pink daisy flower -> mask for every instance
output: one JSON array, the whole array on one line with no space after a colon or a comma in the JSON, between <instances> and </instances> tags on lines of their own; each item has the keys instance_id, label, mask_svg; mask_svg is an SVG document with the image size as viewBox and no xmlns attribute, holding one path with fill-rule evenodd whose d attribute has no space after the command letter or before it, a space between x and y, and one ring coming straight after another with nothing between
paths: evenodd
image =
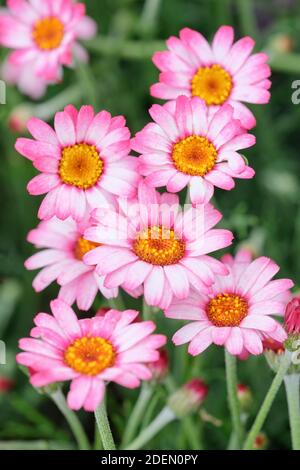
<instances>
[{"instance_id":1,"label":"pink daisy flower","mask_svg":"<svg viewBox=\"0 0 300 470\"><path fill-rule=\"evenodd\" d=\"M270 98L269 90L271 83L269 79L271 71L267 63L268 57L265 53L251 54L255 43L251 37L244 37L233 44L234 36L234 29L229 26L222 26L217 31L210 46L207 41L199 32L186 28L180 30L180 38L170 37L167 41L168 51L156 52L153 57L153 62L161 72L159 82L151 87L151 95L155 97L170 100L176 99L180 95L191 97L196 96L204 100L213 114L222 104L229 103L234 107L234 118L239 119L245 128L250 129L254 127L256 122L252 113L242 102L266 104Z\"/></svg>"},{"instance_id":2,"label":"pink daisy flower","mask_svg":"<svg viewBox=\"0 0 300 470\"><path fill-rule=\"evenodd\" d=\"M87 61L88 57L86 51L76 40L81 39L89 39L96 34L96 23L90 18L85 15L85 5L81 3L76 3L71 0L7 0L7 10L0 12L0 45L14 50L8 57L8 67L19 71L19 76L11 76L13 83L19 84L21 90L35 98L40 97L48 83L56 83L62 79L63 71L63 66L72 66L75 55L79 61ZM41 82L36 92L34 85L38 83L38 78Z\"/></svg>"},{"instance_id":3,"label":"pink daisy flower","mask_svg":"<svg viewBox=\"0 0 300 470\"><path fill-rule=\"evenodd\" d=\"M229 105L224 105L213 116L209 116L208 109L203 100L197 97L191 99L181 95L176 100L163 106L155 105L151 107L150 114L155 122L147 125L132 141L132 148L141 154L140 161L140 171L146 178L147 184L154 187L166 186L169 192L178 192L188 185L191 200L193 204L200 204L208 202L213 195L215 186L230 191L235 185L233 178L253 178L254 170L247 165L244 158L239 154L239 150L252 146L255 142L255 137L241 128L239 121L233 119L233 108Z\"/></svg>"},{"instance_id":4,"label":"pink daisy flower","mask_svg":"<svg viewBox=\"0 0 300 470\"><path fill-rule=\"evenodd\" d=\"M71 387L67 398L69 407L76 410L82 407L87 411L94 411L103 399L106 383L111 381L128 388L140 387L140 380L150 380L152 375L146 363L160 359L157 349L166 343L166 336L153 334L156 325L150 321L133 323L139 312L131 310L122 311L111 310L103 317L97 317L78 320L73 310L62 300L57 299L51 302L51 309L54 316L44 313L39 313L34 320L35 326L31 331L31 338L24 338L20 340L20 348L26 351L17 354L17 362L33 370L30 379L31 384L35 387L42 387L53 383L71 380Z\"/></svg>"},{"instance_id":5,"label":"pink daisy flower","mask_svg":"<svg viewBox=\"0 0 300 470\"><path fill-rule=\"evenodd\" d=\"M87 310L91 307L99 290L106 298L118 297L118 288L108 289L103 285L104 278L98 275L95 270L95 267L86 265L83 261L84 255L89 251L99 245L86 240L83 236L84 230L88 227L89 215L80 223L76 223L71 217L63 221L56 218L46 221L42 221L36 229L30 231L28 235L27 240L41 250L29 258L25 263L25 267L29 270L34 270L42 268L33 281L33 287L38 293L49 286L55 279L61 287L59 294L59 298L71 305L76 301L77 305L80 310Z\"/></svg>"},{"instance_id":6,"label":"pink daisy flower","mask_svg":"<svg viewBox=\"0 0 300 470\"><path fill-rule=\"evenodd\" d=\"M121 286L129 291L143 285L145 300L150 305L166 308L174 297L182 299L188 296L191 284L206 292L214 281L215 274L223 275L227 273L227 268L220 262L207 255L231 244L233 236L229 230L213 229L223 216L210 205L190 209L182 213L177 195L166 194L161 195L142 182L139 186L137 203L129 205L122 204L123 213L103 209L95 210L92 215L93 226L85 231L84 235L86 239L103 245L85 254L84 261L88 264L97 265L96 270L99 275L105 275L104 285L108 288Z\"/></svg>"},{"instance_id":7,"label":"pink daisy flower","mask_svg":"<svg viewBox=\"0 0 300 470\"><path fill-rule=\"evenodd\" d=\"M0 75L3 80L8 84L17 85L21 93L25 94L36 100L42 97L46 92L48 84L46 81L41 78L36 76L30 64L26 65L11 64L8 60L5 60L3 64L0 68Z\"/></svg>"},{"instance_id":8,"label":"pink daisy flower","mask_svg":"<svg viewBox=\"0 0 300 470\"><path fill-rule=\"evenodd\" d=\"M130 151L130 133L125 124L125 120L123 116L112 117L107 111L102 111L95 115L92 106L84 106L78 111L70 104L63 112L59 112L55 115L54 130L47 124L39 119L33 118L28 121L27 126L34 139L19 138L16 143L16 148L19 153L33 162L34 167L42 173L30 181L27 188L31 195L47 194L40 207L38 215L40 219L49 219L55 216L63 220L71 216L78 221L84 217L87 209L114 204L116 195L126 198L134 197L140 176L136 170L137 164L137 159L128 155Z\"/></svg>"},{"instance_id":9,"label":"pink daisy flower","mask_svg":"<svg viewBox=\"0 0 300 470\"><path fill-rule=\"evenodd\" d=\"M208 295L195 289L185 301L176 301L164 312L168 318L192 321L176 332L173 338L175 345L190 343L187 351L194 356L199 354L212 344L223 345L233 356L248 353L256 355L263 353L263 341L266 336L274 340L283 342L286 338L286 333L280 323L273 319L270 315L283 315L289 293L288 290L293 286L293 282L288 279L271 280L275 274L279 271L279 267L270 259L266 257L260 257L252 261L248 251L241 250L234 259L231 255L223 256L223 262L229 271L229 275L225 277L216 276L216 281Z\"/></svg>"}]
</instances>

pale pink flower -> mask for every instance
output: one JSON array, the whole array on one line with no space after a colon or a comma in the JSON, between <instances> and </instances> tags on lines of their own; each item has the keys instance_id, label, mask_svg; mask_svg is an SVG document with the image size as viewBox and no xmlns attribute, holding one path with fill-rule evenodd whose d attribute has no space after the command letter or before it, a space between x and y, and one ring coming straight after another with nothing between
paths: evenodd
<instances>
[{"instance_id":1,"label":"pale pink flower","mask_svg":"<svg viewBox=\"0 0 300 470\"><path fill-rule=\"evenodd\" d=\"M143 182L139 184L138 199L133 208L129 205L123 207L123 213L117 213L111 210L99 209L92 212L93 226L85 231L84 238L103 245L85 254L84 261L88 264L97 265L96 271L101 275L106 275L104 285L108 288L120 286L128 290L143 286L145 299L149 305L167 308L174 297L182 299L188 296L191 284L206 291L213 282L216 273L223 275L227 273L227 267L207 254L232 244L233 235L229 230L213 229L223 216L209 204L198 208L190 208L182 213L177 196L166 193L161 195Z\"/></svg>"},{"instance_id":2,"label":"pale pink flower","mask_svg":"<svg viewBox=\"0 0 300 470\"><path fill-rule=\"evenodd\" d=\"M62 79L63 73L63 66L74 66L74 56L78 60L86 62L88 58L87 51L79 44L78 39L89 39L96 34L96 23L90 18L85 15L85 4L77 3L72 0L7 0L7 10L1 11L0 16L0 45L13 50L8 57L7 76L12 83L17 83L23 92L35 98L42 96L46 89L47 84L56 83Z\"/></svg>"},{"instance_id":3,"label":"pale pink flower","mask_svg":"<svg viewBox=\"0 0 300 470\"><path fill-rule=\"evenodd\" d=\"M17 64L10 63L8 59L6 59L3 64L0 68L0 75L3 80L8 84L13 85L17 85L21 93L28 95L31 98L35 100L42 98L46 92L48 84L46 80L36 76L30 64L21 65ZM23 130L20 132L24 132Z\"/></svg>"},{"instance_id":4,"label":"pale pink flower","mask_svg":"<svg viewBox=\"0 0 300 470\"><path fill-rule=\"evenodd\" d=\"M71 305L76 301L79 309L83 310L87 310L91 307L99 290L106 298L118 297L118 288L108 289L103 285L104 278L96 273L95 267L86 265L83 260L84 255L90 250L99 245L87 241L83 236L84 231L88 225L89 219L88 215L81 223L76 223L73 219L69 218L63 221L56 218L46 221L42 221L36 229L30 231L28 235L27 240L42 250L29 258L25 263L25 267L30 270L42 269L33 280L33 286L36 291L40 292L55 281L61 286L59 294L59 298Z\"/></svg>"},{"instance_id":5,"label":"pale pink flower","mask_svg":"<svg viewBox=\"0 0 300 470\"><path fill-rule=\"evenodd\" d=\"M156 325L150 321L133 323L139 312L132 310L121 311L111 310L103 317L86 318L79 320L70 306L61 300L57 299L51 302L51 309L54 316L44 313L39 313L34 320L35 326L31 331L31 338L24 338L20 340L20 348L26 351L17 354L17 362L31 369L30 383L35 387L43 387L52 383L72 380L67 399L69 407L76 410L82 407L87 411L94 411L102 400L104 395L106 383L111 381L128 388L139 388L141 380L150 380L152 375L147 365L148 361L156 361L159 357L158 349L166 343L166 336L153 334Z\"/></svg>"},{"instance_id":6,"label":"pale pink flower","mask_svg":"<svg viewBox=\"0 0 300 470\"><path fill-rule=\"evenodd\" d=\"M264 53L251 54L255 43L251 37L244 37L233 44L234 36L234 29L229 26L221 26L216 33L211 46L200 33L186 27L180 31L180 38L170 37L167 42L168 51L156 52L153 57L153 62L161 72L158 82L150 88L152 96L168 100L176 99L180 95L185 95L189 97L197 96L204 100L213 114L222 104L229 103L234 107L234 118L241 120L243 127L250 129L254 127L256 122L252 113L242 102L266 104L270 98L269 90L271 83L269 79L271 71L267 63L268 56Z\"/></svg>"},{"instance_id":7,"label":"pale pink flower","mask_svg":"<svg viewBox=\"0 0 300 470\"><path fill-rule=\"evenodd\" d=\"M224 256L223 261L229 272L228 276L221 277L217 276L216 281L208 295L198 291L193 291L185 301L175 301L165 312L167 317L177 319L191 321L174 335L173 342L177 345L189 343L188 352L195 356L202 352L213 343L225 347L231 354L236 355L247 352L256 355L263 353L263 341L266 336L277 341L282 341L286 340L286 334L281 324L271 317L271 315L283 315L289 290L293 286L293 282L288 279L271 280L280 268L270 259L266 257L260 257L251 262L248 251L241 250L234 259L231 255Z\"/></svg>"},{"instance_id":8,"label":"pale pink flower","mask_svg":"<svg viewBox=\"0 0 300 470\"><path fill-rule=\"evenodd\" d=\"M235 185L234 178L250 178L254 177L254 171L246 162L239 150L253 146L256 138L241 128L239 121L233 119L233 108L229 105L224 105L213 116L209 116L208 109L203 100L197 97L191 99L181 95L174 101L163 106L155 105L150 109L150 114L155 122L147 125L132 141L132 148L141 154L140 161L140 171L146 178L147 184L154 187L166 186L169 192L180 192L184 187L189 186L190 197L193 204L200 204L208 202L213 195L215 186L230 191Z\"/></svg>"},{"instance_id":9,"label":"pale pink flower","mask_svg":"<svg viewBox=\"0 0 300 470\"><path fill-rule=\"evenodd\" d=\"M19 153L29 159L41 173L30 181L27 188L31 195L47 194L40 207L38 215L40 219L49 219L55 216L63 220L71 216L76 220L82 220L88 208L114 205L116 195L126 198L135 197L136 189L140 177L136 169L137 159L128 155L130 151L130 133L125 124L125 120L123 116L112 117L107 111L102 111L95 115L92 106L84 106L78 111L70 104L63 112L59 112L55 115L54 130L46 123L36 118L29 119L27 126L35 140L24 138L19 138L16 143L16 148Z\"/></svg>"}]
</instances>

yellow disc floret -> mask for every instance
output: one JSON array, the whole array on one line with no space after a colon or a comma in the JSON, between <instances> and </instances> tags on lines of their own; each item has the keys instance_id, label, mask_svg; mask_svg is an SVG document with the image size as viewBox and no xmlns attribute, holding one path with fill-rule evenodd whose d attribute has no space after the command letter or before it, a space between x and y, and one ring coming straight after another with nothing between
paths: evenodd
<instances>
[{"instance_id":1,"label":"yellow disc floret","mask_svg":"<svg viewBox=\"0 0 300 470\"><path fill-rule=\"evenodd\" d=\"M66 364L77 372L84 375L94 376L99 374L104 370L114 364L115 358L115 353L112 343L101 337L83 337L75 340L65 351L64 358Z\"/></svg>"},{"instance_id":2,"label":"yellow disc floret","mask_svg":"<svg viewBox=\"0 0 300 470\"><path fill-rule=\"evenodd\" d=\"M145 229L138 234L133 245L133 250L140 259L150 264L163 266L168 265L176 264L179 260L183 258L185 251L185 242L176 238L174 230L158 226L152 226L152 227Z\"/></svg>"},{"instance_id":3,"label":"yellow disc floret","mask_svg":"<svg viewBox=\"0 0 300 470\"><path fill-rule=\"evenodd\" d=\"M200 67L192 79L191 90L192 88L192 96L197 96L204 100L208 106L213 105L222 105L230 96L232 88L232 79L229 73L222 67L219 65L215 64L209 67Z\"/></svg>"},{"instance_id":4,"label":"yellow disc floret","mask_svg":"<svg viewBox=\"0 0 300 470\"><path fill-rule=\"evenodd\" d=\"M37 21L33 28L32 35L33 39L38 47L43 50L48 51L56 49L61 45L64 35L64 26L62 22L56 17L47 17Z\"/></svg>"},{"instance_id":5,"label":"yellow disc floret","mask_svg":"<svg viewBox=\"0 0 300 470\"><path fill-rule=\"evenodd\" d=\"M217 158L217 151L212 143L205 137L196 135L192 135L176 143L173 148L172 157L174 164L178 171L193 176L203 176L214 168Z\"/></svg>"},{"instance_id":6,"label":"yellow disc floret","mask_svg":"<svg viewBox=\"0 0 300 470\"><path fill-rule=\"evenodd\" d=\"M59 174L63 183L70 185L75 186L81 189L88 189L94 186L100 178L103 172L103 162L95 146L82 143L67 147L65 147L62 152L59 168Z\"/></svg>"},{"instance_id":7,"label":"yellow disc floret","mask_svg":"<svg viewBox=\"0 0 300 470\"><path fill-rule=\"evenodd\" d=\"M238 295L234 294L226 293L220 293L215 297L211 299L206 308L207 315L209 319L215 326L222 327L234 327L239 325L243 319L247 316L248 312L248 304L246 300L242 297Z\"/></svg>"}]
</instances>

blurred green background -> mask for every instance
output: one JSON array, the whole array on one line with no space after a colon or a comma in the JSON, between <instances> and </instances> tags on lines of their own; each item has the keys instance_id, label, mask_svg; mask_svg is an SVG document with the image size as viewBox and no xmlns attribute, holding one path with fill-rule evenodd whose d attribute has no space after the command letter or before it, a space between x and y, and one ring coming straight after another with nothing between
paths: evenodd
<instances>
[{"instance_id":1,"label":"blurred green background","mask_svg":"<svg viewBox=\"0 0 300 470\"><path fill-rule=\"evenodd\" d=\"M153 51L158 47L164 47L162 41L186 26L199 30L210 39L220 24L229 24L235 27L237 37L249 34L257 40L257 50L263 49L269 53L273 70L272 98L269 105L252 107L257 118L257 145L244 153L257 172L253 181L238 180L236 189L230 192L217 191L215 203L224 214L222 225L232 230L235 235L234 249L241 243L248 245L258 254L264 253L280 264L282 277L292 277L297 285L300 275L300 167L299 148L300 106L292 103L292 82L300 78L300 1L291 0L91 0L86 2L87 11L98 23L100 36L87 45L92 56L89 66L65 71L63 83L48 88L47 94L40 103L31 103L13 87L7 87L7 105L0 105L0 185L1 191L0 230L0 339L5 341L7 348L7 365L0 365L0 377L8 377L14 381L9 392L0 391L0 448L72 448L74 443L67 424L48 398L36 392L15 363L18 338L28 335L34 314L40 311L49 311L49 301L57 295L57 286L53 285L41 294L35 294L31 286L33 274L25 271L23 262L33 251L26 239L26 233L38 223L36 216L40 198L30 197L26 191L26 183L36 173L31 164L14 151L14 142L19 134L11 130L11 114L21 105L33 105L33 114L48 114L50 123L54 112L63 107L70 96L74 105L91 104L97 109L106 108L113 114L125 114L133 134L149 120L147 110L154 100L149 96L149 86L157 80L158 74L150 59ZM222 421L218 428L211 423L201 423L199 415L192 416L188 422L171 424L150 443L148 449L190 449L202 445L208 449L225 449L230 433L230 422L226 399L223 350L213 347L196 359L187 356L185 347L175 349L169 345L171 369L175 383L181 384L193 377L201 377L209 383L210 391L204 409ZM239 380L251 386L254 398L251 422L273 376L263 356L239 363ZM290 448L287 411L285 397L281 389L264 429L269 439L269 447L275 449ZM118 442L138 393L110 385L108 392L108 407L114 433ZM168 387L159 385L144 424L162 407L168 394ZM170 337L176 325L157 314L158 329ZM90 437L94 430L93 417L85 413L79 413ZM0 61L5 57L7 51L1 50Z\"/></svg>"}]
</instances>

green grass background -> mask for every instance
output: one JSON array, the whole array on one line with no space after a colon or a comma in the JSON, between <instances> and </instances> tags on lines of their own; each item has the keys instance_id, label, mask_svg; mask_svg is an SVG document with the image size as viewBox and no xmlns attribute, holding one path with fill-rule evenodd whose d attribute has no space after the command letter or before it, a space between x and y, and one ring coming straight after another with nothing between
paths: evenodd
<instances>
[{"instance_id":1,"label":"green grass background","mask_svg":"<svg viewBox=\"0 0 300 470\"><path fill-rule=\"evenodd\" d=\"M282 267L281 276L294 278L296 286L300 277L300 162L299 151L300 107L291 103L292 82L300 78L300 2L291 0L160 0L157 14L146 13L144 0L91 0L86 2L88 14L98 22L101 39L94 43L89 66L78 70L66 70L62 84L50 87L43 101L49 100L76 85L82 90L82 96L76 104L93 104L96 109L104 108L115 114L124 114L133 133L141 129L148 119L147 109L155 101L149 95L149 86L157 80L158 74L150 59L153 42L163 40L186 26L199 30L209 38L221 24L230 24L235 27L237 38L248 33L257 40L257 50L264 49L270 53L273 67L271 104L253 107L257 120L257 145L244 153L256 171L256 179L249 181L238 180L236 189L230 192L216 191L215 203L224 215L222 225L232 230L235 236L233 250L241 243L250 243L257 251L273 258ZM49 311L49 301L57 295L57 286L53 285L41 294L35 294L31 286L33 275L23 268L24 260L34 251L26 241L26 233L38 223L36 215L40 199L27 195L26 183L36 173L29 162L14 151L15 134L8 127L9 117L14 107L29 100L12 87L7 88L7 105L0 107L0 336L7 343L7 365L0 367L0 376L12 377L16 384L10 393L0 395L0 450L9 447L20 449L25 441L42 448L73 447L74 443L68 427L49 399L35 391L15 363L18 338L28 335L34 314L40 311ZM171 372L176 383L180 384L193 377L201 377L209 383L210 391L205 406L208 412L222 421L221 427L201 423L199 415L194 415L187 424L178 422L168 426L149 444L148 449L189 449L202 446L208 449L225 449L231 428L226 399L223 350L213 347L196 359L187 356L185 347L175 348L170 344ZM249 385L253 392L254 400L251 423L273 376L263 356L238 363L239 380ZM287 411L285 397L281 389L264 428L269 440L269 448L282 449L290 447ZM108 392L108 405L114 433L118 442L138 393L109 385ZM168 394L167 388L163 385L157 387L157 394L143 425L162 407ZM176 325L157 314L158 329L171 337ZM288 35L294 48L290 54L277 52L281 35ZM94 430L93 416L80 412L80 416L91 438ZM0 61L5 57L6 51L0 50Z\"/></svg>"}]
</instances>

